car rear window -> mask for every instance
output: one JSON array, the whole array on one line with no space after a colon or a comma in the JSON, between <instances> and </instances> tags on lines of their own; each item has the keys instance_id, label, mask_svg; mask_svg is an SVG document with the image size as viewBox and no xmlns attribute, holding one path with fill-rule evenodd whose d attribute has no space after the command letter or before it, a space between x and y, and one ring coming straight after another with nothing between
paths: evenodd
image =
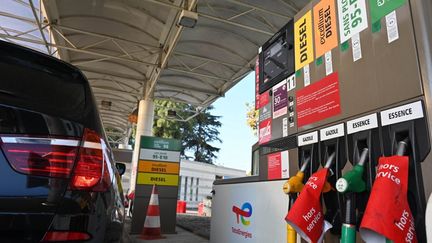
<instances>
[{"instance_id":1,"label":"car rear window","mask_svg":"<svg viewBox=\"0 0 432 243\"><path fill-rule=\"evenodd\" d=\"M23 49L4 48L0 45L0 103L42 112L52 115L76 121L80 121L86 105L86 92L87 82L83 77L80 72L70 66L42 55Z\"/></svg>"}]
</instances>

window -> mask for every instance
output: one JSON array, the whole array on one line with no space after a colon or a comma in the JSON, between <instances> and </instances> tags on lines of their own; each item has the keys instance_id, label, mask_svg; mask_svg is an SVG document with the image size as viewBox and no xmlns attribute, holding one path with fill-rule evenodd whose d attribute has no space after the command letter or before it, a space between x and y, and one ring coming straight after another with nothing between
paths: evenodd
<instances>
[{"instance_id":1,"label":"window","mask_svg":"<svg viewBox=\"0 0 432 243\"><path fill-rule=\"evenodd\" d=\"M196 181L196 194L195 201L198 201L198 197L199 185L199 178L197 178Z\"/></svg>"},{"instance_id":2,"label":"window","mask_svg":"<svg viewBox=\"0 0 432 243\"><path fill-rule=\"evenodd\" d=\"M252 171L251 175L259 175L259 150L255 150L254 152L253 150L253 154L252 157L253 155L252 166Z\"/></svg>"},{"instance_id":3,"label":"window","mask_svg":"<svg viewBox=\"0 0 432 243\"><path fill-rule=\"evenodd\" d=\"M176 199L180 200L181 195L182 181L182 176L179 176L179 181L180 187L178 187L178 198Z\"/></svg>"},{"instance_id":4,"label":"window","mask_svg":"<svg viewBox=\"0 0 432 243\"><path fill-rule=\"evenodd\" d=\"M190 186L191 184L190 189L190 200L188 201L192 201L193 197L193 182L194 180L193 179L195 178L191 177L191 179Z\"/></svg>"},{"instance_id":5,"label":"window","mask_svg":"<svg viewBox=\"0 0 432 243\"><path fill-rule=\"evenodd\" d=\"M187 184L188 178L186 175L185 179L184 188L184 195L183 200L186 201L187 189Z\"/></svg>"}]
</instances>

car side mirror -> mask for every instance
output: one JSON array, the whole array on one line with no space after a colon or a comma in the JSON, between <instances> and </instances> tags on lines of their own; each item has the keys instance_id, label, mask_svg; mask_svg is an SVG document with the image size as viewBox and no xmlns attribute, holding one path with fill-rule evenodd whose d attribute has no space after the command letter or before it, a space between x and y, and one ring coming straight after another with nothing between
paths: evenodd
<instances>
[{"instance_id":1,"label":"car side mirror","mask_svg":"<svg viewBox=\"0 0 432 243\"><path fill-rule=\"evenodd\" d=\"M116 167L120 176L122 176L126 171L126 165L123 163L116 163Z\"/></svg>"}]
</instances>

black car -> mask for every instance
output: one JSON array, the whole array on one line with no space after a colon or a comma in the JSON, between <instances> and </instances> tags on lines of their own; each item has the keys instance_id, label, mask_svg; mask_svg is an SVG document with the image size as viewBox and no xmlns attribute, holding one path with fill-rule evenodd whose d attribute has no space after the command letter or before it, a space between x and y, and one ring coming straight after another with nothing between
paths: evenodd
<instances>
[{"instance_id":1,"label":"black car","mask_svg":"<svg viewBox=\"0 0 432 243\"><path fill-rule=\"evenodd\" d=\"M93 94L86 78L76 67L44 54L9 43L0 41L0 229L0 242L116 242L121 240L124 220L124 200L120 177L114 161L111 149L107 141Z\"/></svg>"}]
</instances>

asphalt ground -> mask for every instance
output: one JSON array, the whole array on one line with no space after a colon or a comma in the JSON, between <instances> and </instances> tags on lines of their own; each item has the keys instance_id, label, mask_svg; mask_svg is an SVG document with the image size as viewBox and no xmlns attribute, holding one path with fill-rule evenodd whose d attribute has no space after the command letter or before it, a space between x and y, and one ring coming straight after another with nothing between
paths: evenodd
<instances>
[{"instance_id":1,"label":"asphalt ground","mask_svg":"<svg viewBox=\"0 0 432 243\"><path fill-rule=\"evenodd\" d=\"M200 216L192 214L177 214L177 221L176 234L164 234L165 239L153 240L146 240L140 239L140 234L129 234L130 230L131 218L127 217L126 222L124 227L123 242L126 243L142 243L146 242L151 243L208 243L210 235L210 217Z\"/></svg>"}]
</instances>

